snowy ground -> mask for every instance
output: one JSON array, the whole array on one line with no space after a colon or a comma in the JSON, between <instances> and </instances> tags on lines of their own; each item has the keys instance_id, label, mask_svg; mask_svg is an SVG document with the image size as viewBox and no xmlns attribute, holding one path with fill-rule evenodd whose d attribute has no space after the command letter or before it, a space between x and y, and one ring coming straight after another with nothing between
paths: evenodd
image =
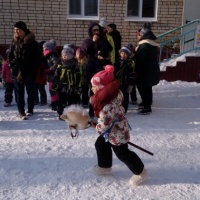
<instances>
[{"instance_id":1,"label":"snowy ground","mask_svg":"<svg viewBox=\"0 0 200 200\"><path fill-rule=\"evenodd\" d=\"M3 105L4 101L4 90L0 88L0 200L7 200L101 200L193 200L200 199L200 88L200 84L195 83L175 82L169 83L163 80L160 84L154 87L154 94L153 111L151 115L145 116L138 115L135 110L136 106L132 106L126 115L132 128L130 141L154 153L153 157L135 148L130 146L142 159L148 171L149 176L149 180L141 186L133 187L129 185L128 180L132 175L128 168L114 156L112 175L106 176L98 176L92 173L92 168L96 163L96 156L94 147L94 143L97 136L94 129L90 128L85 130L80 131L79 139L73 140L69 132L66 128L65 122L58 120L55 112L51 111L48 106L43 107L35 106L35 115L30 117L25 121L18 120L16 104L6 109Z\"/></svg>"}]
</instances>

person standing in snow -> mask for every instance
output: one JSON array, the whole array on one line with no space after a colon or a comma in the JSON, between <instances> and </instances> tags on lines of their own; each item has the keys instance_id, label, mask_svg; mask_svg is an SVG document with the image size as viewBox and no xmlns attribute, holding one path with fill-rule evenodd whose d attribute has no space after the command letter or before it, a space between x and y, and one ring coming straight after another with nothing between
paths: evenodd
<instances>
[{"instance_id":1,"label":"person standing in snow","mask_svg":"<svg viewBox=\"0 0 200 200\"><path fill-rule=\"evenodd\" d=\"M88 34L89 38L85 39L81 47L86 53L87 59L88 59L87 70L87 80L89 84L91 79L94 74L102 70L103 70L102 65L99 65L99 61L97 56L98 52L101 48L105 48L110 52L112 49L112 47L108 41L104 36L102 27L97 23L95 22L91 22L88 28ZM94 113L92 109L90 103L89 106L89 114L91 118L94 117ZM92 91L90 91L90 94L92 94Z\"/></svg>"},{"instance_id":2,"label":"person standing in snow","mask_svg":"<svg viewBox=\"0 0 200 200\"><path fill-rule=\"evenodd\" d=\"M112 36L114 42L115 52L115 63L117 62L120 56L119 53L120 48L121 50L121 44L122 38L120 33L117 29L117 28L116 24L111 23L111 25L110 23L107 27L107 30L109 35Z\"/></svg>"},{"instance_id":3,"label":"person standing in snow","mask_svg":"<svg viewBox=\"0 0 200 200\"><path fill-rule=\"evenodd\" d=\"M114 67L111 65L107 65L104 70L101 71L94 75L91 80L93 95L90 100L92 106L96 117L97 117L97 122L92 121L91 123L93 127L95 127L97 132L99 135L95 143L95 146L97 154L98 165L94 167L95 173L100 174L108 174L111 172L112 162L112 149L120 161L126 164L129 169L131 170L134 175L131 177L130 182L133 185L139 185L145 180L147 175L146 170L143 163L136 153L128 149L128 143L127 143L130 139L129 127L128 122L124 115L124 109L122 105L123 95L120 89L120 84L118 80L114 78Z\"/></svg>"},{"instance_id":4,"label":"person standing in snow","mask_svg":"<svg viewBox=\"0 0 200 200\"><path fill-rule=\"evenodd\" d=\"M38 66L42 58L42 56L38 42L35 39L35 35L28 29L26 24L22 21L18 21L18 22L14 24L14 36L11 45L10 44L9 64L11 71L11 75L14 81L14 87L16 95L16 98L19 115L22 120L27 119L26 115L30 116L33 115L34 103L34 86L36 75L37 66ZM28 109L25 114L25 87L27 93Z\"/></svg>"},{"instance_id":5,"label":"person standing in snow","mask_svg":"<svg viewBox=\"0 0 200 200\"><path fill-rule=\"evenodd\" d=\"M43 44L43 55L44 61L45 73L47 76L47 80L49 83L49 91L51 98L51 106L53 111L57 111L58 101L58 93L53 90L52 89L52 83L56 69L60 59L58 54L55 48L55 43L48 41Z\"/></svg>"},{"instance_id":6,"label":"person standing in snow","mask_svg":"<svg viewBox=\"0 0 200 200\"><path fill-rule=\"evenodd\" d=\"M4 97L5 102L4 106L6 107L10 107L11 105L11 103L13 99L14 84L12 79L11 78L11 73L8 62L8 59L5 59L2 66L2 82L3 82L5 86L5 90ZM6 57L8 58L10 53L10 49L7 49L6 52ZM15 98L16 100L16 97Z\"/></svg>"},{"instance_id":7,"label":"person standing in snow","mask_svg":"<svg viewBox=\"0 0 200 200\"><path fill-rule=\"evenodd\" d=\"M113 65L114 65L115 61L115 48L114 41L111 35L108 34L107 27L107 23L105 19L106 18L102 18L99 23L100 27L101 26L103 30L103 37L109 42L112 47L112 51L110 53L110 59Z\"/></svg>"},{"instance_id":8,"label":"person standing in snow","mask_svg":"<svg viewBox=\"0 0 200 200\"><path fill-rule=\"evenodd\" d=\"M135 65L133 60L128 57L131 55L131 50L129 46L127 45L120 49L120 59L115 64L115 74L120 83L120 90L122 91L124 98L124 100L122 104L125 110L125 114L127 112L129 103L129 95L132 90L134 83L135 79L135 75L134 70Z\"/></svg>"},{"instance_id":9,"label":"person standing in snow","mask_svg":"<svg viewBox=\"0 0 200 200\"><path fill-rule=\"evenodd\" d=\"M58 93L58 103L57 112L60 120L61 120L60 116L62 115L65 107L74 104L80 104L81 101L80 96L81 87L80 84L80 79L81 75L80 74L80 70L75 58L74 57L74 49L73 49L69 47L68 48L64 48L61 53L61 61L58 65L55 72L53 81L52 90L53 90Z\"/></svg>"},{"instance_id":10,"label":"person standing in snow","mask_svg":"<svg viewBox=\"0 0 200 200\"><path fill-rule=\"evenodd\" d=\"M139 109L138 113L144 115L149 114L152 112L151 107L153 99L153 93L152 88L153 86L158 84L160 79L160 70L157 57L158 53L158 48L159 44L155 43L156 37L151 30L151 24L147 22L146 22L140 32L140 40L138 44L138 47L133 58L135 62L136 80L136 84L142 100L142 101L141 105L140 103L141 109Z\"/></svg>"}]
</instances>

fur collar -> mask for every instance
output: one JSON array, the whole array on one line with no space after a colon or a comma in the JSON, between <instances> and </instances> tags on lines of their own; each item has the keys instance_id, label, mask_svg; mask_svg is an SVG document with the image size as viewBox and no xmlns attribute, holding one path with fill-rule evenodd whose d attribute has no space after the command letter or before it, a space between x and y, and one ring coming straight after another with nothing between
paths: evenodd
<instances>
[{"instance_id":1,"label":"fur collar","mask_svg":"<svg viewBox=\"0 0 200 200\"><path fill-rule=\"evenodd\" d=\"M153 46L159 46L161 45L157 43L150 39L143 39L145 40L141 40L138 44L139 45L146 43L147 43Z\"/></svg>"},{"instance_id":2,"label":"fur collar","mask_svg":"<svg viewBox=\"0 0 200 200\"><path fill-rule=\"evenodd\" d=\"M31 32L28 32L28 35L27 33L23 39L22 39L24 44L28 44L35 40L35 34ZM20 40L21 40L18 36L17 38L14 34L14 42L16 43Z\"/></svg>"}]
</instances>

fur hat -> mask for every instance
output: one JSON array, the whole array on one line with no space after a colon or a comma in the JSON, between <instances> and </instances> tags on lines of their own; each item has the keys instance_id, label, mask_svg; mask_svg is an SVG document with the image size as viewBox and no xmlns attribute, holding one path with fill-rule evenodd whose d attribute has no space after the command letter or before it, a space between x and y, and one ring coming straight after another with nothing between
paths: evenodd
<instances>
[{"instance_id":1,"label":"fur hat","mask_svg":"<svg viewBox=\"0 0 200 200\"><path fill-rule=\"evenodd\" d=\"M49 50L54 50L55 48L54 44L51 42L46 42L43 44L43 48L45 48Z\"/></svg>"},{"instance_id":2,"label":"fur hat","mask_svg":"<svg viewBox=\"0 0 200 200\"><path fill-rule=\"evenodd\" d=\"M80 130L81 129L86 129L88 125L89 117L88 113L87 112L84 108L79 105L71 105L64 110L64 114L63 114L59 117L64 120L68 125L69 127L71 126L75 127L75 128Z\"/></svg>"},{"instance_id":3,"label":"fur hat","mask_svg":"<svg viewBox=\"0 0 200 200\"><path fill-rule=\"evenodd\" d=\"M104 58L105 59L109 57L109 50L108 52L107 48L100 48L98 52L98 55Z\"/></svg>"},{"instance_id":4,"label":"fur hat","mask_svg":"<svg viewBox=\"0 0 200 200\"><path fill-rule=\"evenodd\" d=\"M145 22L141 30L140 31L140 36L142 36L150 31L151 31L151 23L147 22Z\"/></svg>"},{"instance_id":5,"label":"fur hat","mask_svg":"<svg viewBox=\"0 0 200 200\"><path fill-rule=\"evenodd\" d=\"M27 32L28 28L27 30L27 25L22 21L18 21L18 22L14 24L14 27L18 28L24 31L25 32Z\"/></svg>"},{"instance_id":6,"label":"fur hat","mask_svg":"<svg viewBox=\"0 0 200 200\"><path fill-rule=\"evenodd\" d=\"M107 26L107 23L105 18L102 18L99 23L100 26L104 28L108 27Z\"/></svg>"},{"instance_id":7,"label":"fur hat","mask_svg":"<svg viewBox=\"0 0 200 200\"><path fill-rule=\"evenodd\" d=\"M62 54L67 55L68 59L72 59L74 56L74 49L69 47L68 48L64 48L61 53L62 55L64 55Z\"/></svg>"},{"instance_id":8,"label":"fur hat","mask_svg":"<svg viewBox=\"0 0 200 200\"><path fill-rule=\"evenodd\" d=\"M131 56L132 51L129 45L127 45L125 46L120 49L120 53L123 52L125 52L129 58L130 54Z\"/></svg>"},{"instance_id":9,"label":"fur hat","mask_svg":"<svg viewBox=\"0 0 200 200\"><path fill-rule=\"evenodd\" d=\"M113 81L114 79L114 66L110 65L106 65L104 70L101 71L97 73L92 77L91 82L92 85L95 86L99 87L100 89L102 88Z\"/></svg>"},{"instance_id":10,"label":"fur hat","mask_svg":"<svg viewBox=\"0 0 200 200\"><path fill-rule=\"evenodd\" d=\"M116 30L116 24L112 23L114 24L109 24L108 27L110 27L114 30Z\"/></svg>"},{"instance_id":11,"label":"fur hat","mask_svg":"<svg viewBox=\"0 0 200 200\"><path fill-rule=\"evenodd\" d=\"M92 28L92 30L99 30L99 26L98 25L94 25Z\"/></svg>"}]
</instances>

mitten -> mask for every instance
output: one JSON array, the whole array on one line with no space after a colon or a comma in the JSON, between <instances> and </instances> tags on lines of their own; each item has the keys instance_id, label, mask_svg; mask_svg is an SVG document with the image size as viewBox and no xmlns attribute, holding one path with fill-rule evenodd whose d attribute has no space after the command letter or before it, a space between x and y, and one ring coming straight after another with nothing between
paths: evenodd
<instances>
[{"instance_id":1,"label":"mitten","mask_svg":"<svg viewBox=\"0 0 200 200\"><path fill-rule=\"evenodd\" d=\"M127 89L127 92L130 93L131 93L133 86L131 85L129 85Z\"/></svg>"}]
</instances>

